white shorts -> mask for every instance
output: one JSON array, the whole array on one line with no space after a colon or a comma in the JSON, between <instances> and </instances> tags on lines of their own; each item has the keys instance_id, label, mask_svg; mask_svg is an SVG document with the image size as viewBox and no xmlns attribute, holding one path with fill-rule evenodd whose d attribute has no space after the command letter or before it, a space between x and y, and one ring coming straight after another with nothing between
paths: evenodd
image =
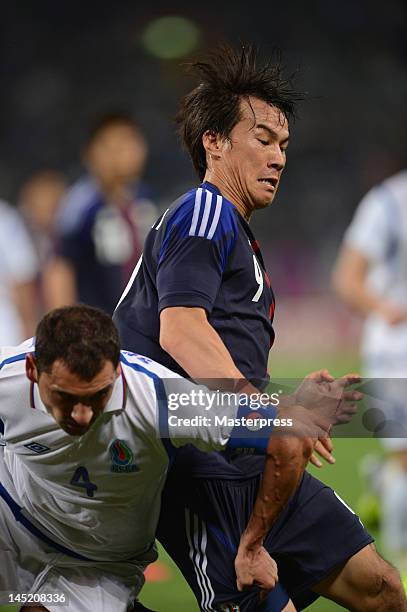
<instances>
[{"instance_id":1,"label":"white shorts","mask_svg":"<svg viewBox=\"0 0 407 612\"><path fill-rule=\"evenodd\" d=\"M56 550L42 542L25 527L18 522L4 499L0 497L0 604L18 603L23 606L22 596L31 594L31 601L44 606L51 612L88 612L93 609L102 612L126 612L129 603L133 601L144 582L143 571L144 567L140 565L139 575L133 576L133 581L111 573L108 568L118 565L105 563L103 570L98 563L72 558ZM20 601L11 599L20 593Z\"/></svg>"}]
</instances>

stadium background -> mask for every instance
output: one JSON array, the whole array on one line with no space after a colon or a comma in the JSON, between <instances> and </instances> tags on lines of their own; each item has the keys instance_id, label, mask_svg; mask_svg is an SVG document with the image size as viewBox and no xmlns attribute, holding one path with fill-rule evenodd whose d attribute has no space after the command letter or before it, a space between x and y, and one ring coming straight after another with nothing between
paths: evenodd
<instances>
[{"instance_id":1,"label":"stadium background","mask_svg":"<svg viewBox=\"0 0 407 612\"><path fill-rule=\"evenodd\" d=\"M289 72L299 70L296 85L310 93L300 112L300 120L293 126L288 165L274 209L258 214L252 225L265 253L278 302L276 322L277 338L270 363L275 377L297 377L314 368L328 366L335 375L358 367L357 346L360 321L342 308L330 294L329 275L343 232L359 199L375 183L406 165L407 146L406 4L401 0L388 0L384 6L377 0L330 2L293 0L283 3L230 2L197 4L180 1L170 4L163 2L50 2L33 3L21 1L2 6L0 83L2 102L0 121L0 197L15 203L19 187L29 174L45 167L60 170L72 181L80 174L78 151L90 120L97 114L115 108L132 112L142 127L150 147L146 176L162 207L196 182L190 163L177 142L173 122L177 101L192 83L181 65L224 39L236 43L242 40L258 42L265 56L276 46L281 48ZM363 487L355 469L360 456L377 446L373 440L355 438L336 440L337 466L325 467L321 477L352 505ZM191 594L173 568L169 568L169 581L147 583L142 600L163 612L196 611ZM339 608L327 601L313 605L311 610L329 612Z\"/></svg>"}]
</instances>

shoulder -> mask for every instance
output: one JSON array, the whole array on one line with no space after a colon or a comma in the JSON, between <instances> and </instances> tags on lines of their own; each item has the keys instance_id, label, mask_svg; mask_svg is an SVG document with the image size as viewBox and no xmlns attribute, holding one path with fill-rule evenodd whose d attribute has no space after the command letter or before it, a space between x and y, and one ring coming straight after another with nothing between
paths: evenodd
<instances>
[{"instance_id":1,"label":"shoulder","mask_svg":"<svg viewBox=\"0 0 407 612\"><path fill-rule=\"evenodd\" d=\"M35 347L34 338L27 340L19 345L11 347L6 346L0 348L0 378L9 377L13 375L20 375L21 373L25 373L25 360L27 353L34 351Z\"/></svg>"},{"instance_id":2,"label":"shoulder","mask_svg":"<svg viewBox=\"0 0 407 612\"><path fill-rule=\"evenodd\" d=\"M403 172L386 179L369 190L360 202L356 209L352 220L345 234L345 243L351 247L361 251L368 257L379 257L384 255L387 244L392 235L396 233L399 225L401 208L407 198L407 172Z\"/></svg>"},{"instance_id":3,"label":"shoulder","mask_svg":"<svg viewBox=\"0 0 407 612\"><path fill-rule=\"evenodd\" d=\"M86 176L80 179L73 184L62 201L59 208L56 221L56 227L58 232L65 234L71 233L77 230L82 224L87 215L94 206L100 196L100 192L96 183L91 177Z\"/></svg>"},{"instance_id":4,"label":"shoulder","mask_svg":"<svg viewBox=\"0 0 407 612\"><path fill-rule=\"evenodd\" d=\"M382 185L382 189L387 190L392 194L395 199L404 204L407 203L407 170L403 170L383 181Z\"/></svg>"},{"instance_id":5,"label":"shoulder","mask_svg":"<svg viewBox=\"0 0 407 612\"><path fill-rule=\"evenodd\" d=\"M172 206L169 211L167 222L167 230L176 225L182 235L200 237L210 240L214 238L216 239L227 233L238 233L237 220L235 208L229 201L220 194L203 186L191 190L179 198Z\"/></svg>"},{"instance_id":6,"label":"shoulder","mask_svg":"<svg viewBox=\"0 0 407 612\"><path fill-rule=\"evenodd\" d=\"M181 378L178 374L155 361L145 356L128 351L121 350L121 364L125 372L130 372L130 375L141 379L144 377L151 381L169 378Z\"/></svg>"},{"instance_id":7,"label":"shoulder","mask_svg":"<svg viewBox=\"0 0 407 612\"><path fill-rule=\"evenodd\" d=\"M407 170L404 170L391 176L380 183L371 188L361 200L356 212L365 210L382 209L390 208L397 201L407 201Z\"/></svg>"},{"instance_id":8,"label":"shoulder","mask_svg":"<svg viewBox=\"0 0 407 612\"><path fill-rule=\"evenodd\" d=\"M24 236L26 233L25 224L18 210L16 209L7 202L3 200L0 200L0 227L2 234L5 238L16 239L16 230L18 234L19 233L24 232Z\"/></svg>"}]
</instances>

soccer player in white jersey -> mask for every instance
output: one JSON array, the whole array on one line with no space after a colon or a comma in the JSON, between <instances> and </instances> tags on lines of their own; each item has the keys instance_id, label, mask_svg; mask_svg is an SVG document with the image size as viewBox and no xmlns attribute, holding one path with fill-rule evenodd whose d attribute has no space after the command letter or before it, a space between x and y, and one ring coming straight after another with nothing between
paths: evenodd
<instances>
[{"instance_id":1,"label":"soccer player in white jersey","mask_svg":"<svg viewBox=\"0 0 407 612\"><path fill-rule=\"evenodd\" d=\"M406 400L407 356L407 170L403 170L371 189L360 203L344 238L344 242L334 273L334 285L339 296L348 304L364 315L365 319L361 349L365 375L377 380L378 396L386 399L379 404L388 422L381 430L385 436L381 440L388 458L381 471L381 486L383 542L392 561L405 573L407 569L407 406Z\"/></svg>"},{"instance_id":2,"label":"soccer player in white jersey","mask_svg":"<svg viewBox=\"0 0 407 612\"><path fill-rule=\"evenodd\" d=\"M143 569L157 557L154 542L162 489L170 456L182 445L192 443L202 450L243 448L266 453L266 467L255 510L267 525L271 525L296 488L313 449L312 436L326 435L338 413L338 398L334 397L323 418L304 408L296 407L295 418L310 425L308 437L270 436L273 418L261 435L244 427L235 426L234 419L251 413L249 407L232 402L221 406L221 414L234 421L221 426L197 425L182 420L187 416L208 417L205 402L191 405L180 399L174 423L167 414L175 409L170 389L188 393L203 389L147 358L119 350L118 334L109 316L98 309L79 305L50 311L39 323L35 341L0 351L0 424L3 428L0 457L0 603L23 603L22 610L57 612L62 602L68 604L69 612L85 612L92 608L100 612L125 612L143 584ZM241 556L236 566L236 578L246 585L252 567L257 577L263 572L266 582L256 582L261 587L273 588L273 612L294 610L283 587L276 583L277 575L276 565L266 551L257 547L255 555L249 562ZM274 416L278 413L274 407L256 408L256 414ZM256 535L248 525L246 532L247 547ZM353 411L344 401L344 412ZM37 604L34 608L24 607L27 602ZM292 414L292 409L284 409L286 417Z\"/></svg>"}]
</instances>

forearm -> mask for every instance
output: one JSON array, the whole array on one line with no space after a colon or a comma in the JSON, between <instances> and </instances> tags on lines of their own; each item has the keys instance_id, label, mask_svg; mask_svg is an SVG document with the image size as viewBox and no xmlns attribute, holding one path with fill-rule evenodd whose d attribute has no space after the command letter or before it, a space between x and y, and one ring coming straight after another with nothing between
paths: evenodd
<instances>
[{"instance_id":1,"label":"forearm","mask_svg":"<svg viewBox=\"0 0 407 612\"><path fill-rule=\"evenodd\" d=\"M345 246L341 251L332 276L332 284L333 288L337 294L347 305L365 315L369 314L380 306L380 298L369 290L367 282L368 271L371 264L367 257L357 250L347 246Z\"/></svg>"},{"instance_id":2,"label":"forearm","mask_svg":"<svg viewBox=\"0 0 407 612\"><path fill-rule=\"evenodd\" d=\"M282 436L270 439L268 446L264 472L253 511L246 528L242 535L241 544L247 549L256 549L260 548L266 535L278 516L295 492L297 488L313 450L313 439L307 438Z\"/></svg>"},{"instance_id":3,"label":"forearm","mask_svg":"<svg viewBox=\"0 0 407 612\"><path fill-rule=\"evenodd\" d=\"M350 282L349 284L341 284L339 283L335 285L335 289L339 297L349 306L363 315L367 315L379 309L381 304L380 298L369 291L365 285L361 285L358 281L354 283Z\"/></svg>"},{"instance_id":4,"label":"forearm","mask_svg":"<svg viewBox=\"0 0 407 612\"><path fill-rule=\"evenodd\" d=\"M14 301L22 323L24 338L28 338L33 335L39 318L37 293L35 284L32 280L25 283L21 283L14 286L13 293Z\"/></svg>"},{"instance_id":5,"label":"forearm","mask_svg":"<svg viewBox=\"0 0 407 612\"><path fill-rule=\"evenodd\" d=\"M44 268L42 276L44 301L46 310L73 304L77 301L77 297L75 275L72 266L66 261L58 256L50 260Z\"/></svg>"}]
</instances>

